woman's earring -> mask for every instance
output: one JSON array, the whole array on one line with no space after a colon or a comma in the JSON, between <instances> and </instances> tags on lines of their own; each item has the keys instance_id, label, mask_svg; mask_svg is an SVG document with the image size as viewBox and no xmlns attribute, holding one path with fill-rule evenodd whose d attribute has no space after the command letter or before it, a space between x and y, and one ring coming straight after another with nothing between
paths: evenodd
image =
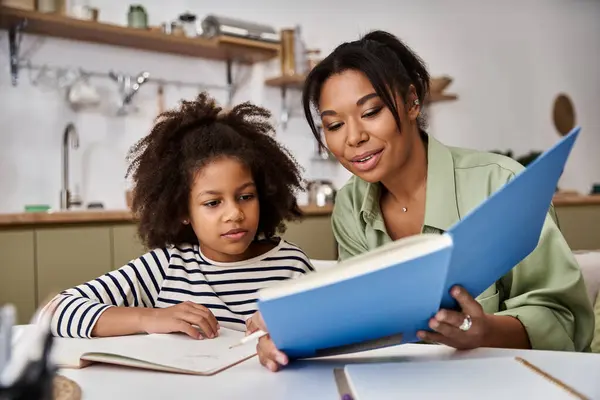
<instances>
[{"instance_id":1,"label":"woman's earring","mask_svg":"<svg viewBox=\"0 0 600 400\"><path fill-rule=\"evenodd\" d=\"M189 223L190 222L186 219L182 221L184 225L188 225Z\"/></svg>"},{"instance_id":2,"label":"woman's earring","mask_svg":"<svg viewBox=\"0 0 600 400\"><path fill-rule=\"evenodd\" d=\"M415 99L414 101L414 105L417 106L421 103L420 102L419 99Z\"/></svg>"}]
</instances>

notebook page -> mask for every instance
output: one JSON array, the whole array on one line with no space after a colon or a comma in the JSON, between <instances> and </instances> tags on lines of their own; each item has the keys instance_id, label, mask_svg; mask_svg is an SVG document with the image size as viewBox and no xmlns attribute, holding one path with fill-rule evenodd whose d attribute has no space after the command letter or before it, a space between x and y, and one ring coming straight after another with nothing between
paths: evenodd
<instances>
[{"instance_id":1,"label":"notebook page","mask_svg":"<svg viewBox=\"0 0 600 400\"><path fill-rule=\"evenodd\" d=\"M244 337L244 333L221 327L218 338L198 340L183 334L160 334L124 336L107 338L83 339L57 338L55 342L55 350L53 354L53 359L59 366L68 367L75 367L80 366L78 360L82 357L87 360L94 360L94 354L99 354L97 361L107 361L107 355L115 363L119 364L118 358L123 357L163 366L195 372L206 372L226 366L252 356L256 351L256 343L251 343L231 349L228 347Z\"/></svg>"},{"instance_id":2,"label":"notebook page","mask_svg":"<svg viewBox=\"0 0 600 400\"><path fill-rule=\"evenodd\" d=\"M432 398L455 399L460 400L482 398L489 400L505 400L510 398L527 399L574 399L572 395L552 382L532 371L511 357L501 358L389 363L346 365L345 370L355 400L377 400L389 398L415 399Z\"/></svg>"}]
</instances>

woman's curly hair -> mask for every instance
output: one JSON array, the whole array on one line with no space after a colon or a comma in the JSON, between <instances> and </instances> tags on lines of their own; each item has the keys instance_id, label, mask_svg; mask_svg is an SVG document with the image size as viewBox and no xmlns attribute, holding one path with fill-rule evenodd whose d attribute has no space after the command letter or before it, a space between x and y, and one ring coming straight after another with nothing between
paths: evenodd
<instances>
[{"instance_id":1,"label":"woman's curly hair","mask_svg":"<svg viewBox=\"0 0 600 400\"><path fill-rule=\"evenodd\" d=\"M132 211L139 220L138 227L139 235L146 248L156 248L185 243L197 244L198 240L191 227L181 222L189 216L189 197L194 177L198 170L208 163L222 157L232 157L243 163L251 170L257 189L260 206L260 218L257 235L270 238L285 230L285 221L298 219L303 215L296 202L296 192L305 189L300 168L292 155L273 138L274 128L268 121L271 115L268 110L246 102L236 106L230 112L224 112L207 93L203 92L193 101L182 101L179 108L162 113L149 135L143 138L130 149L127 158L130 164L125 177L133 177Z\"/></svg>"}]
</instances>

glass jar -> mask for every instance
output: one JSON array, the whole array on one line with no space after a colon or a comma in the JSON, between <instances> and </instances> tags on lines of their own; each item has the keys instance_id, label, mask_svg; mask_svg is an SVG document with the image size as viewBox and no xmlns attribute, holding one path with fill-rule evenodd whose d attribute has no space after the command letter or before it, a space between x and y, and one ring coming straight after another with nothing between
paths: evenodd
<instances>
[{"instance_id":1,"label":"glass jar","mask_svg":"<svg viewBox=\"0 0 600 400\"><path fill-rule=\"evenodd\" d=\"M130 6L128 14L128 26L132 28L147 29L148 25L148 18L147 14L145 10L140 4L135 4Z\"/></svg>"}]
</instances>

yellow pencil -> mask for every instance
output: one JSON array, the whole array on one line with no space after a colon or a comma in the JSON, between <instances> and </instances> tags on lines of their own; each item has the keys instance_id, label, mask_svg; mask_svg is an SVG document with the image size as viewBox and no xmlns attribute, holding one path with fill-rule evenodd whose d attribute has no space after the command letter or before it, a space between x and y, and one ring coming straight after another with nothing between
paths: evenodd
<instances>
[{"instance_id":1,"label":"yellow pencil","mask_svg":"<svg viewBox=\"0 0 600 400\"><path fill-rule=\"evenodd\" d=\"M582 400L590 400L588 397L582 394L570 386L537 367L530 362L520 357L515 357L516 360L536 373L542 376L568 392L574 396Z\"/></svg>"}]
</instances>

